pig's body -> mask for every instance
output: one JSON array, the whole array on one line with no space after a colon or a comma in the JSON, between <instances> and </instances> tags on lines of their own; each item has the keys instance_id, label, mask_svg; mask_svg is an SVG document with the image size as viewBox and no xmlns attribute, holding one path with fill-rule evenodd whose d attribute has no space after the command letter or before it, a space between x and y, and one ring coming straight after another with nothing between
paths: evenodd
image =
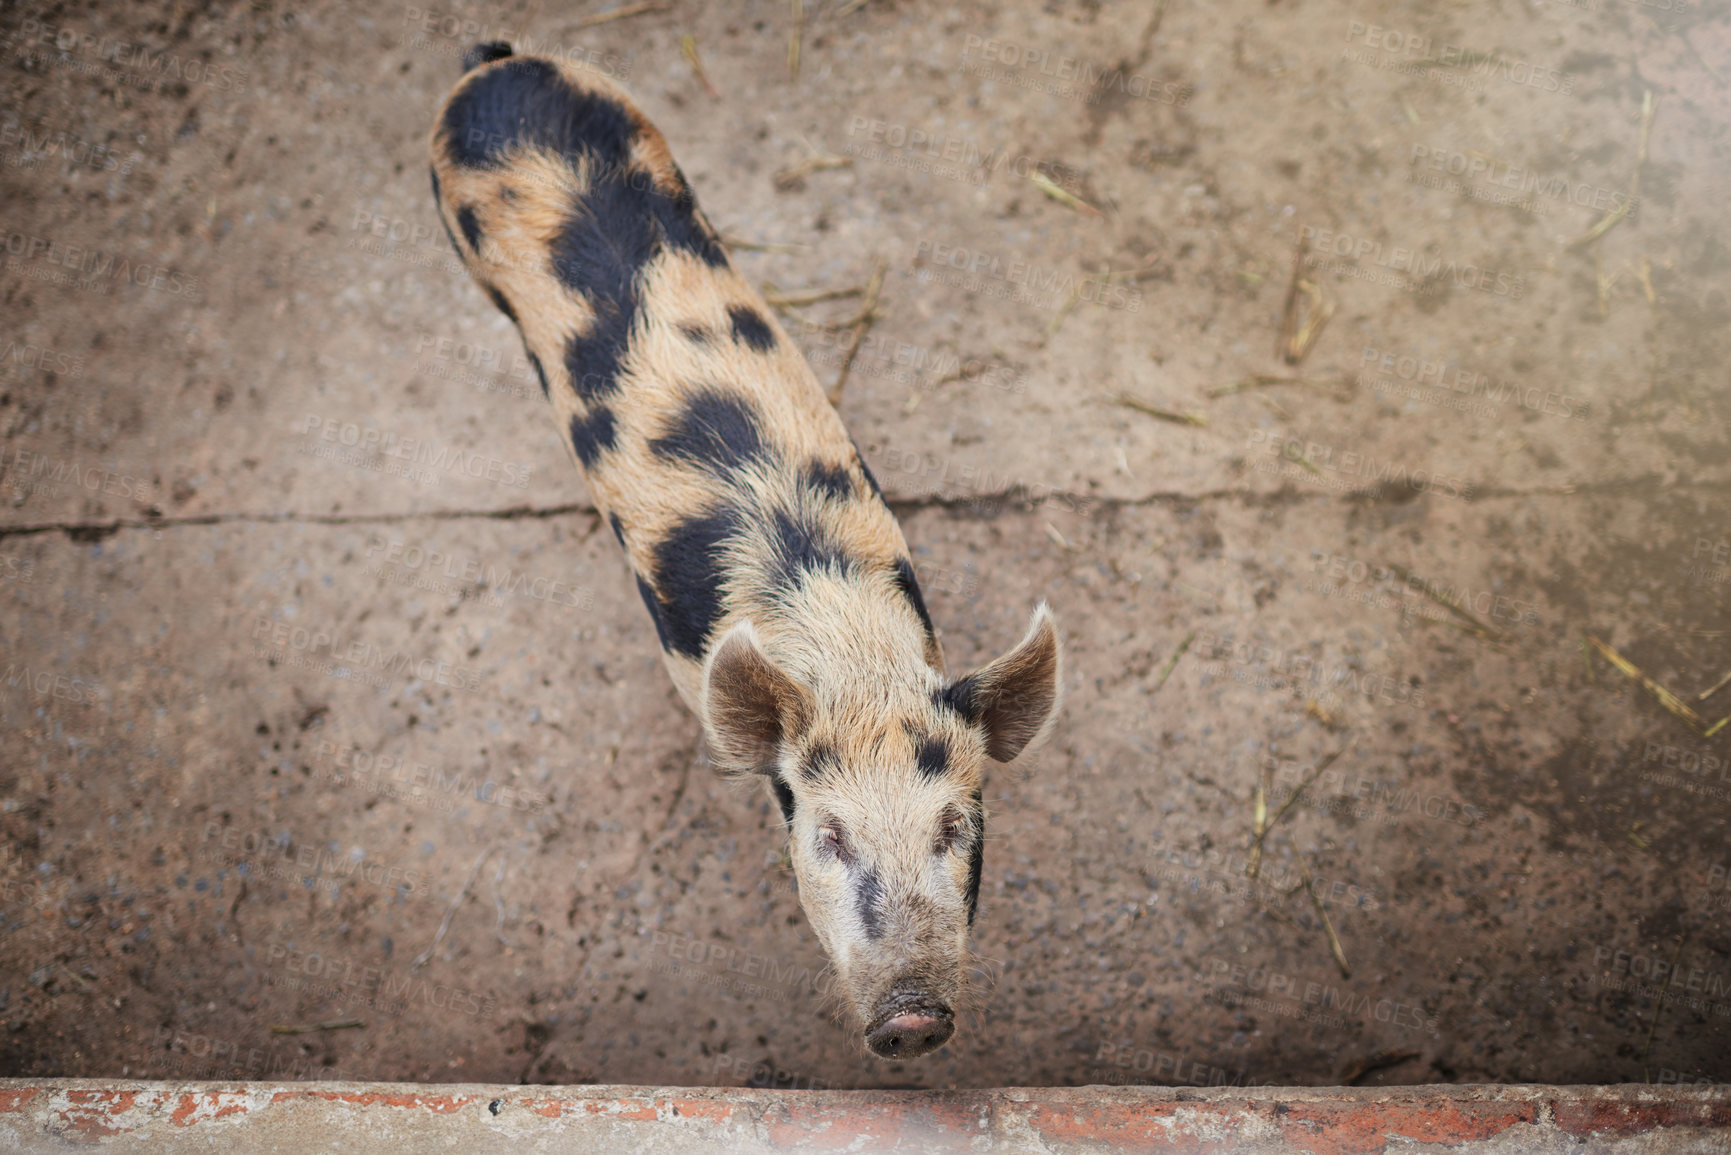
<instances>
[{"instance_id":1,"label":"pig's body","mask_svg":"<svg viewBox=\"0 0 1731 1155\"><path fill-rule=\"evenodd\" d=\"M979 795L984 757L1012 758L1052 714L1057 684L1057 636L1043 607L1021 649L952 685L897 522L805 361L730 261L659 134L619 89L594 74L490 44L470 51L469 71L442 109L431 139L434 193L456 250L491 299L517 323L566 440L629 561L676 687L701 719L724 772L765 774L789 824L805 910L830 953L873 1050L890 1058L923 1053L947 1040L980 879L984 816Z\"/></svg>"}]
</instances>

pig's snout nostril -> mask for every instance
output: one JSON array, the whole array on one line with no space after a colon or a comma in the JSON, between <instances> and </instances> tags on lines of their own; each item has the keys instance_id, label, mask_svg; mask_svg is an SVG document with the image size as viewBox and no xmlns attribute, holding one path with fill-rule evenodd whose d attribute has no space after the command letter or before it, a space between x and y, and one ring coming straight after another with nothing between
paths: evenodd
<instances>
[{"instance_id":1,"label":"pig's snout nostril","mask_svg":"<svg viewBox=\"0 0 1731 1155\"><path fill-rule=\"evenodd\" d=\"M932 1052L945 1044L954 1032L953 1018L947 1009L928 1009L901 1013L887 1020L869 1033L866 1043L872 1052L882 1058L893 1060L911 1059Z\"/></svg>"}]
</instances>

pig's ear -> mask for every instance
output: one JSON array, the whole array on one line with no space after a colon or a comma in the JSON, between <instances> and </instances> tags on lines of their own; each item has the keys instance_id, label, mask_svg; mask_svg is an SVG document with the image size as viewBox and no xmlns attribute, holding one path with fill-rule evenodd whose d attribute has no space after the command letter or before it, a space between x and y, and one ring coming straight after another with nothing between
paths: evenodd
<instances>
[{"instance_id":1,"label":"pig's ear","mask_svg":"<svg viewBox=\"0 0 1731 1155\"><path fill-rule=\"evenodd\" d=\"M713 651L705 668L703 688L704 720L720 773L731 776L774 772L780 747L798 738L810 724L815 709L810 693L772 662L758 646L751 623L742 622L730 629Z\"/></svg>"},{"instance_id":2,"label":"pig's ear","mask_svg":"<svg viewBox=\"0 0 1731 1155\"><path fill-rule=\"evenodd\" d=\"M940 694L940 701L983 730L989 755L996 761L1006 763L1013 759L1055 719L1061 681L1061 654L1056 621L1044 601L1035 609L1028 633L1014 650L947 687Z\"/></svg>"}]
</instances>

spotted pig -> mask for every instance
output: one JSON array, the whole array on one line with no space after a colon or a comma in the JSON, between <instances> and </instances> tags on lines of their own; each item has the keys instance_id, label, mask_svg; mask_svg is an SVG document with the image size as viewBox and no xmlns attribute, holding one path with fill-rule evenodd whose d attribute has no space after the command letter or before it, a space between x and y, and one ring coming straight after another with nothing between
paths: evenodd
<instances>
[{"instance_id":1,"label":"spotted pig","mask_svg":"<svg viewBox=\"0 0 1731 1155\"><path fill-rule=\"evenodd\" d=\"M886 1059L907 1059L940 1048L953 1033L982 873L985 761L1010 762L1049 725L1060 693L1060 645L1054 618L1042 602L1016 648L970 675L951 681L895 516L803 357L731 261L660 134L619 88L597 74L495 43L475 47L430 136L434 196L454 246L485 293L518 327L562 433L630 566L676 687L700 720L721 773L763 776L785 819L802 906L831 960L839 990L869 1050Z\"/></svg>"}]
</instances>

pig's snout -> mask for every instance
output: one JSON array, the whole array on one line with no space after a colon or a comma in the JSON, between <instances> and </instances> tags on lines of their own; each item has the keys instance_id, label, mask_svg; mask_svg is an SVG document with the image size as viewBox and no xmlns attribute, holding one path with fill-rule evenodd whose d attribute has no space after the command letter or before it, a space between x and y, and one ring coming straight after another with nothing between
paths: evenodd
<instances>
[{"instance_id":1,"label":"pig's snout","mask_svg":"<svg viewBox=\"0 0 1731 1155\"><path fill-rule=\"evenodd\" d=\"M916 997L891 1000L881 1013L879 1023L867 1032L866 1041L868 1048L879 1057L891 1060L906 1060L927 1054L944 1045L954 1033L953 1012L941 1002Z\"/></svg>"}]
</instances>

